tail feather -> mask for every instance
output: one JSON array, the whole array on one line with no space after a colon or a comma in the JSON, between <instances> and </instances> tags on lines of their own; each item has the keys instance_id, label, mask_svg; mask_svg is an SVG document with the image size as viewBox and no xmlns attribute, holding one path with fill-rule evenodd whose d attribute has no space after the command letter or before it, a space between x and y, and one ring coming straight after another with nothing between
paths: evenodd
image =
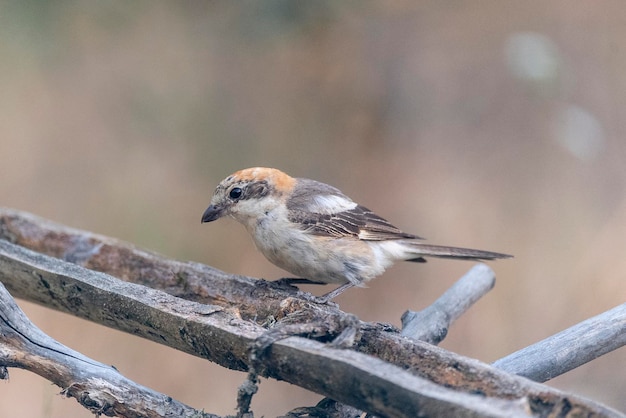
<instances>
[{"instance_id":1,"label":"tail feather","mask_svg":"<svg viewBox=\"0 0 626 418\"><path fill-rule=\"evenodd\" d=\"M410 246L415 257L406 261L421 262L427 261L422 256L429 256L441 258L459 259L466 260L492 260L496 259L509 258L514 257L511 255L487 251L464 248L424 244L411 241Z\"/></svg>"}]
</instances>

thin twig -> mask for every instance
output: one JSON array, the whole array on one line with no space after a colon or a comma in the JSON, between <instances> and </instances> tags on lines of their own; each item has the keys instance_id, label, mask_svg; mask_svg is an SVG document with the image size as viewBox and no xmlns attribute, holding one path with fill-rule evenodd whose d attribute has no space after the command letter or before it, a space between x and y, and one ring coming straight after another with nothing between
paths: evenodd
<instances>
[{"instance_id":1,"label":"thin twig","mask_svg":"<svg viewBox=\"0 0 626 418\"><path fill-rule=\"evenodd\" d=\"M437 344L445 338L452 323L472 306L478 300L493 288L495 281L495 274L491 268L484 264L477 264L462 277L430 306L420 311L406 311L402 317L402 335L433 344Z\"/></svg>"},{"instance_id":2,"label":"thin twig","mask_svg":"<svg viewBox=\"0 0 626 418\"><path fill-rule=\"evenodd\" d=\"M493 366L511 373L526 377L537 382L544 382L569 371L603 355L626 345L626 302L608 311L579 323L559 333L507 356L493 363Z\"/></svg>"}]
</instances>

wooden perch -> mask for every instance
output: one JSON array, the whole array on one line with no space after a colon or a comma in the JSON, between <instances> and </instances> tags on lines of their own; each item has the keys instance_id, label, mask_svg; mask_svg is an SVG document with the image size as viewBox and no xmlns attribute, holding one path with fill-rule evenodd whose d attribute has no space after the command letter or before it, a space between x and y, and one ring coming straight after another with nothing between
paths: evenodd
<instances>
[{"instance_id":1,"label":"wooden perch","mask_svg":"<svg viewBox=\"0 0 626 418\"><path fill-rule=\"evenodd\" d=\"M339 349L323 343L341 334L353 319L333 306L319 305L307 299L307 293L273 283L224 273L203 265L170 260L109 238L60 226L29 215L9 210L0 210L0 246L0 279L13 295L152 340L237 370L247 370L250 365L248 348L268 331L261 325L277 319L278 327L309 323L308 333L323 342L297 337L289 337L270 346L259 368L260 375L285 380L368 412L382 416L415 416L419 413L434 416L570 416L576 415L618 417L619 413L598 404L507 373L475 360L469 359L423 342L410 340L387 326L357 321L358 328L351 349ZM148 285L151 289L130 282Z\"/></svg>"},{"instance_id":2,"label":"wooden perch","mask_svg":"<svg viewBox=\"0 0 626 418\"><path fill-rule=\"evenodd\" d=\"M87 318L211 360L230 368L246 371L248 359L247 351L257 338L264 334L264 329L240 318L231 311L180 299L156 290L135 284L122 282L110 276L42 255L6 242L0 242L2 279L11 289L17 283L27 287L22 290L45 289L51 305L65 310L70 308ZM454 391L402 370L398 367L373 357L347 350L330 348L319 342L297 337L291 337L273 344L264 364L264 374L296 384L364 410L385 416L414 416L427 410L431 415L480 416L500 416L508 410L522 414L525 406L518 400L493 398ZM318 334L332 334L334 330L320 323ZM392 401L384 404L374 393L384 393Z\"/></svg>"}]
</instances>

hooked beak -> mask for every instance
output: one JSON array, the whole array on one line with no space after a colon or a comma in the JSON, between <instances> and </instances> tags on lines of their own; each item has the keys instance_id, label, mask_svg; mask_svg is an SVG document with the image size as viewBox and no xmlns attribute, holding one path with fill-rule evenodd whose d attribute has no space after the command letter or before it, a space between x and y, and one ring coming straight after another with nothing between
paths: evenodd
<instances>
[{"instance_id":1,"label":"hooked beak","mask_svg":"<svg viewBox=\"0 0 626 418\"><path fill-rule=\"evenodd\" d=\"M201 223L205 223L214 221L221 217L224 213L224 208L214 205L210 205L205 211L203 214L201 219Z\"/></svg>"}]
</instances>

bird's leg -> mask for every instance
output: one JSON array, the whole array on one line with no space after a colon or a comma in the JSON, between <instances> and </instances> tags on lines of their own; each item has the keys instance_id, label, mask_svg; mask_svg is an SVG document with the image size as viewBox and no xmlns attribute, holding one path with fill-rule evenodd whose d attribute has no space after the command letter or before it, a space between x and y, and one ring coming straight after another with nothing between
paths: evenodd
<instances>
[{"instance_id":1,"label":"bird's leg","mask_svg":"<svg viewBox=\"0 0 626 418\"><path fill-rule=\"evenodd\" d=\"M322 304L326 304L349 288L350 288L356 285L352 283L346 283L335 289L319 297L315 296L311 296L312 300L318 303ZM314 281L309 279L303 278L282 278L273 282L282 285L292 286L295 284L301 284L322 285L329 283L318 281Z\"/></svg>"},{"instance_id":2,"label":"bird's leg","mask_svg":"<svg viewBox=\"0 0 626 418\"><path fill-rule=\"evenodd\" d=\"M348 282L333 290L319 297L315 298L316 302L324 304L328 303L329 301L338 296L346 290L350 288L355 286L355 284Z\"/></svg>"}]
</instances>

